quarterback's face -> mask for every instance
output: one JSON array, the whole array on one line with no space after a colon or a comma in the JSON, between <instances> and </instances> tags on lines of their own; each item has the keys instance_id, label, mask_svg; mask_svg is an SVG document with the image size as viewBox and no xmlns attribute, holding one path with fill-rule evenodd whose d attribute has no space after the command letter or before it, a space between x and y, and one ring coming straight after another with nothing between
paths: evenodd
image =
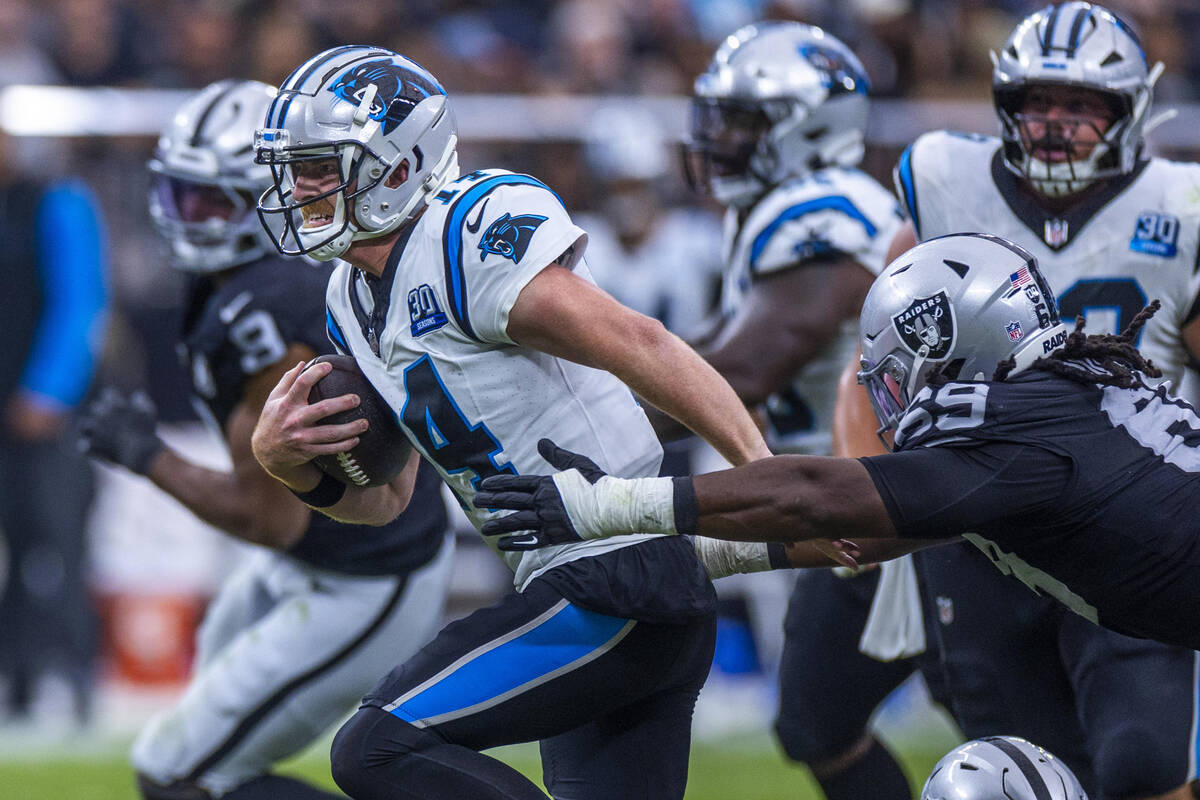
<instances>
[{"instance_id":1,"label":"quarterback's face","mask_svg":"<svg viewBox=\"0 0 1200 800\"><path fill-rule=\"evenodd\" d=\"M1022 122L1021 131L1027 151L1035 158L1047 163L1056 163L1086 159L1114 122L1114 113L1104 95L1096 91L1079 87L1046 85L1029 87L1018 110L1018 117Z\"/></svg>"},{"instance_id":2,"label":"quarterback's face","mask_svg":"<svg viewBox=\"0 0 1200 800\"><path fill-rule=\"evenodd\" d=\"M335 210L335 195L320 196L332 192L342 183L339 161L337 157L295 161L290 166L294 183L293 200L300 205L304 228L320 227L332 221Z\"/></svg>"}]
</instances>

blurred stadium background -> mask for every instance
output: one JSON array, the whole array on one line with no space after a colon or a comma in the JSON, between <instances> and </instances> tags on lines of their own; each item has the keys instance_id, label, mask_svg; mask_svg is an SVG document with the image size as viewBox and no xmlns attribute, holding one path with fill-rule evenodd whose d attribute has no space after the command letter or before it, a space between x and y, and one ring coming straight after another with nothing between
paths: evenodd
<instances>
[{"instance_id":1,"label":"blurred stadium background","mask_svg":"<svg viewBox=\"0 0 1200 800\"><path fill-rule=\"evenodd\" d=\"M651 149L677 141L685 130L689 86L723 36L756 18L796 19L826 27L858 51L875 86L866 170L886 182L901 148L923 131L940 127L994 133L988 50L1000 43L1021 16L1044 4L1012 0L361 0L0 0L0 162L15 175L83 178L100 200L107 238L109 310L99 370L101 380L150 390L166 422L165 435L199 460L220 464L225 454L194 417L174 352L183 276L169 269L146 213L146 162L156 133L190 91L231 75L276 83L305 58L333 44L382 44L416 58L444 82L459 116L464 167L498 165L540 176L580 215L614 213L606 201L615 177L650 179L656 205L717 217L715 208L687 192L674 161ZM135 796L123 753L137 726L178 692L187 676L193 629L216 585L243 551L141 480L99 467L87 538L87 588L94 605L94 677L83 709L48 659L27 713L19 713L0 691L0 794L7 798L118 798ZM700 701L690 798L816 797L804 771L784 765L767 733L773 709L772 654L777 650L788 577L771 574L725 588L729 609L714 674ZM1157 91L1158 107L1180 111L1150 137L1158 153L1190 160L1200 148L1200 3L1190 0L1124 0L1107 4L1137 26L1149 55L1167 65ZM612 267L606 288L634 306L665 315L672 298L681 309L665 321L684 332L715 299L716 251L694 275L641 276ZM876 724L899 750L914 783L958 735L914 683L892 697ZM505 588L509 575L466 528L461 531L452 616L487 601ZM0 582L61 580L61 570L23 575L10 568L0 538ZM309 775L328 775L325 745L318 745L290 767ZM648 113L651 122L630 129L605 123L605 108ZM536 773L536 750L512 748L513 761ZM611 133L614 147L591 148ZM0 626L0 649L10 646Z\"/></svg>"}]
</instances>

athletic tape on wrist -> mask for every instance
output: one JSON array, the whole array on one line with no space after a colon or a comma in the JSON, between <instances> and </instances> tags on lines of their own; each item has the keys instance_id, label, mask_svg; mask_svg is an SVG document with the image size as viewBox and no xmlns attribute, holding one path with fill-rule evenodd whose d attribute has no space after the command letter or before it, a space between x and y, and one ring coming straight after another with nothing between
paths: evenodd
<instances>
[{"instance_id":1,"label":"athletic tape on wrist","mask_svg":"<svg viewBox=\"0 0 1200 800\"><path fill-rule=\"evenodd\" d=\"M578 536L583 539L601 538L629 533L647 533L676 534L672 478L645 478L625 479L603 476L593 484L587 481L575 469L556 474L553 478L565 508Z\"/></svg>"}]
</instances>

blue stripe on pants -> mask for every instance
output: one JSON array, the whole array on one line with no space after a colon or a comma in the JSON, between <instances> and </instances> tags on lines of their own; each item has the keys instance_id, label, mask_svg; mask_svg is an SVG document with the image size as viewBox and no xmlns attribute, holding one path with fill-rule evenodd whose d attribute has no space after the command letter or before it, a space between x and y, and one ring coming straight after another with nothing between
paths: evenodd
<instances>
[{"instance_id":1,"label":"blue stripe on pants","mask_svg":"<svg viewBox=\"0 0 1200 800\"><path fill-rule=\"evenodd\" d=\"M419 727L435 725L497 705L505 700L541 685L557 676L588 663L612 649L634 627L634 621L588 611L562 600L528 623L477 648L384 708L392 714Z\"/></svg>"}]
</instances>

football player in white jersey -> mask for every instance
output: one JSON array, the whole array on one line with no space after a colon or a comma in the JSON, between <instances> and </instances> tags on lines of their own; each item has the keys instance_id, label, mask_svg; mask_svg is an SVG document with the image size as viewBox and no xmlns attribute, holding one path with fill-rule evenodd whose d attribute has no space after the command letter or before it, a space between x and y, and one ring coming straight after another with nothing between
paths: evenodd
<instances>
[{"instance_id":1,"label":"football player in white jersey","mask_svg":"<svg viewBox=\"0 0 1200 800\"><path fill-rule=\"evenodd\" d=\"M765 442L733 391L704 361L660 324L622 306L593 285L582 258L587 240L552 191L531 177L491 168L458 176L455 121L444 90L433 76L409 59L379 47L347 46L326 51L300 66L284 83L257 136L257 158L272 165L277 183L258 206L281 251L347 261L332 273L327 296L329 333L387 399L418 453L437 467L477 526L498 513L472 504L478 483L486 476L546 471L537 441L551 435L598 454L608 469L626 476L654 476L662 451L631 390L676 416L737 464L768 455ZM338 735L332 753L334 778L352 797L545 798L533 782L480 751L504 743L541 740L545 783L555 796L680 798L685 790L692 706L709 667L714 637L714 596L709 578L691 545L668 538L634 535L606 542L500 555L514 571L516 592L444 629L430 645L384 678ZM308 407L308 389L325 371L296 367L276 386L255 429L254 451L262 464L308 503L339 519L383 523L405 508L412 479L370 489L348 488L324 479L310 458L351 448L361 425L318 425L327 410L352 405L353 395ZM764 568L782 553L761 548L754 556Z\"/></svg>"},{"instance_id":2,"label":"football player in white jersey","mask_svg":"<svg viewBox=\"0 0 1200 800\"><path fill-rule=\"evenodd\" d=\"M1200 353L1200 249L1200 166L1149 157L1144 150L1144 132L1153 125L1150 99L1161 65L1150 66L1134 32L1109 10L1083 2L1065 2L1038 11L1021 22L994 58L993 93L1002 133L999 138L939 131L920 136L903 154L896 169L897 190L910 216L890 250L901 254L916 242L959 231L984 231L1006 237L1032 252L1056 294L1064 317L1085 316L1089 333L1121 332L1151 299L1163 304L1134 341L1177 389L1190 354ZM927 604L940 612L927 633L937 642L949 706L968 737L1008 730L1038 740L1073 764L1089 792L1107 797L1190 797L1186 783L1195 778L1196 685L1194 653L1094 629L998 576L976 547L954 547L919 554L913 558ZM879 450L865 394L843 373L839 428L846 431L848 453L863 455ZM1006 703L1004 694L1037 692L1037 703ZM878 604L895 606L896 597L879 598ZM1140 675L1154 674L1153 687Z\"/></svg>"},{"instance_id":3,"label":"football player in white jersey","mask_svg":"<svg viewBox=\"0 0 1200 800\"><path fill-rule=\"evenodd\" d=\"M219 433L230 451L231 471L199 467L157 437L154 409L107 389L80 420L88 452L142 475L212 525L262 549L246 551L208 609L197 637L197 662L187 688L174 706L153 718L136 739L131 755L143 799L330 800L334 794L270 771L274 764L301 750L346 715L367 688L404 652L414 653L440 627L450 577L453 546L438 477L431 468L421 471L422 499L386 528L365 529L338 523L307 508L261 469L250 451L251 434L266 396L295 360L331 351L322 315L329 266L278 257L254 213L255 198L271 184L270 170L253 161L253 136L276 93L274 87L254 81L230 80L213 83L189 99L166 125L151 163L150 215L172 251L172 265L189 273L184 327L179 346L192 380L197 408Z\"/></svg>"},{"instance_id":4,"label":"football player in white jersey","mask_svg":"<svg viewBox=\"0 0 1200 800\"><path fill-rule=\"evenodd\" d=\"M725 204L723 323L698 349L750 406L767 406L771 446L777 451L828 454L837 372L856 347L855 322L863 300L903 219L893 194L859 169L868 109L868 79L859 61L842 42L818 28L793 22L765 22L745 27L728 36L695 84L687 163L690 184ZM776 732L787 757L809 765L829 800L912 797L910 786L895 759L867 728L875 706L914 671L910 661L879 662L859 653L858 642L879 573L841 579L828 569L799 573L792 589L779 668L780 696ZM857 690L848 697L837 690L850 675Z\"/></svg>"}]
</instances>

